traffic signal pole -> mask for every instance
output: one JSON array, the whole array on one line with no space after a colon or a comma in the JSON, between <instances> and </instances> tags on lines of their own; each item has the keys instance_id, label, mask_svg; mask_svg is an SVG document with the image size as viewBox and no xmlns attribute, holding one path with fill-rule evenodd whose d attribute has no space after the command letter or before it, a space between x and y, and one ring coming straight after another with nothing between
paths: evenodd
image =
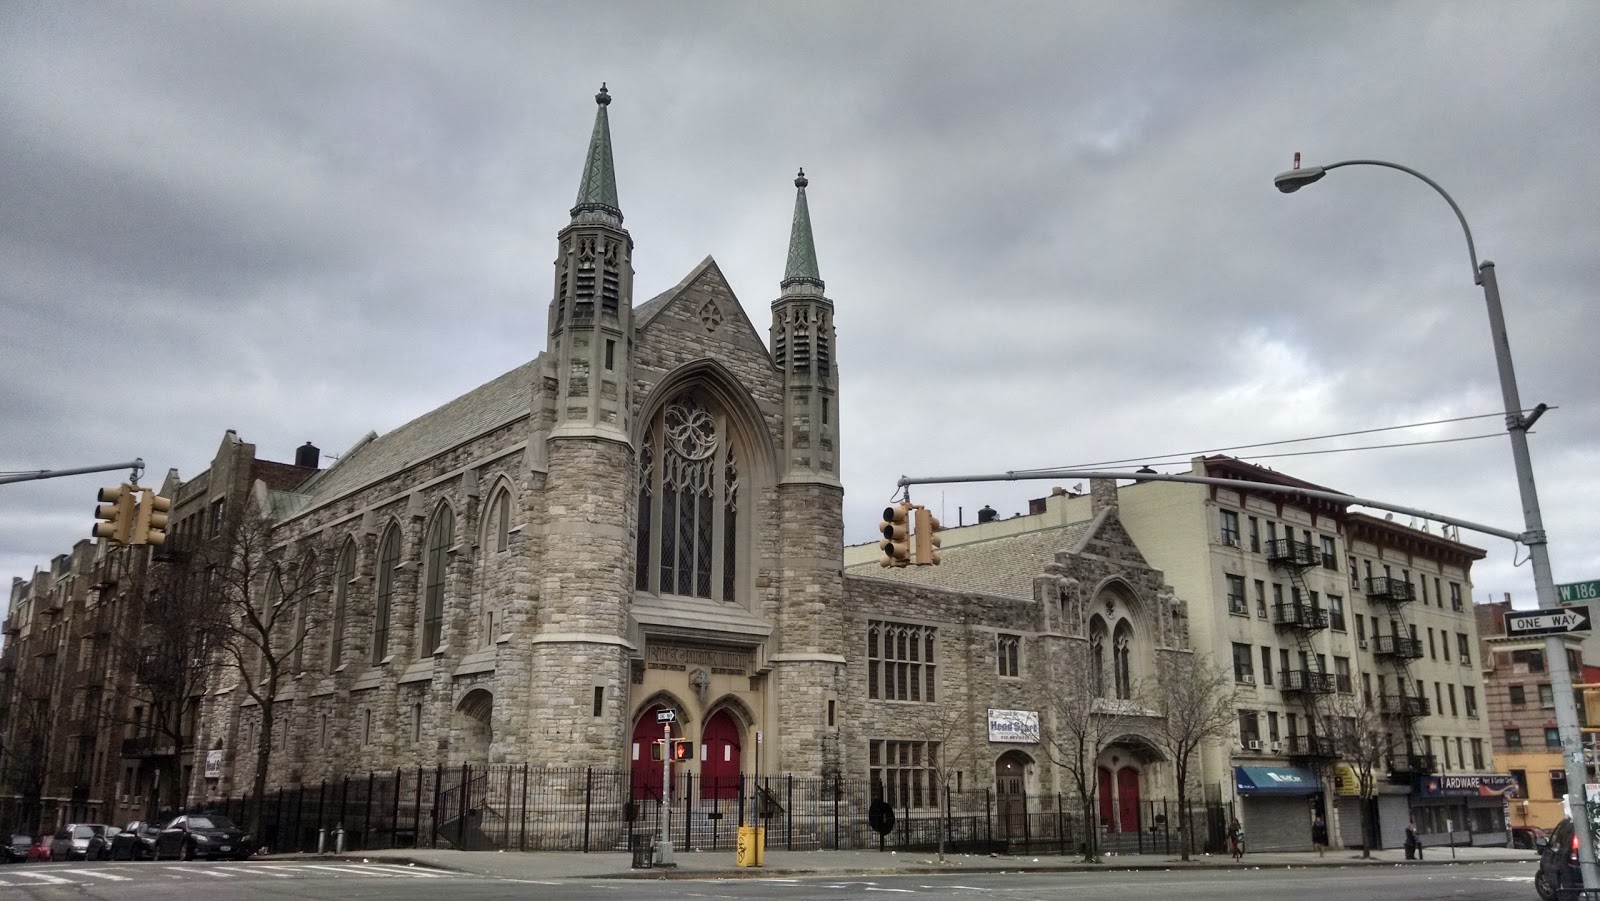
<instances>
[{"instance_id":1,"label":"traffic signal pole","mask_svg":"<svg viewBox=\"0 0 1600 901\"><path fill-rule=\"evenodd\" d=\"M119 463L55 470L37 470L0 476L0 484L4 484L69 476L125 469L131 469L130 482L136 483L144 468L144 461L139 457L132 461Z\"/></svg>"}]
</instances>

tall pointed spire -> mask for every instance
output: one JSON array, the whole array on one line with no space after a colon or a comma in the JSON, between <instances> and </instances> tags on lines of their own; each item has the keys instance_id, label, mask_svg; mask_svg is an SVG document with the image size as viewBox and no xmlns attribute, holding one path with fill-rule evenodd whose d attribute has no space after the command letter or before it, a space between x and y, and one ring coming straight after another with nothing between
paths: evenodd
<instances>
[{"instance_id":1,"label":"tall pointed spire","mask_svg":"<svg viewBox=\"0 0 1600 901\"><path fill-rule=\"evenodd\" d=\"M819 294L824 290L824 283L820 277L805 190L809 183L802 168L794 181L797 191L785 275L781 283L784 296Z\"/></svg>"},{"instance_id":2,"label":"tall pointed spire","mask_svg":"<svg viewBox=\"0 0 1600 901\"><path fill-rule=\"evenodd\" d=\"M618 200L607 111L611 99L604 82L595 98L598 108L575 206L570 210L574 221L597 221L619 226L623 219Z\"/></svg>"}]
</instances>

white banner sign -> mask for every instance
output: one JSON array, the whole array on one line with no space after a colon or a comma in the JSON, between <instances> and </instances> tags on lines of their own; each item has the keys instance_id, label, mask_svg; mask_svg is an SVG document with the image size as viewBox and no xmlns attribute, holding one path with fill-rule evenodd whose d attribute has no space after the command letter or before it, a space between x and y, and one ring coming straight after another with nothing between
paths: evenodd
<instances>
[{"instance_id":1,"label":"white banner sign","mask_svg":"<svg viewBox=\"0 0 1600 901\"><path fill-rule=\"evenodd\" d=\"M989 741L994 742L1021 743L1037 743L1041 740L1038 711L1010 710L996 709L990 708L988 712L988 725Z\"/></svg>"},{"instance_id":2,"label":"white banner sign","mask_svg":"<svg viewBox=\"0 0 1600 901\"><path fill-rule=\"evenodd\" d=\"M221 779L223 772L225 750L209 750L207 754L204 767L204 778L211 779Z\"/></svg>"}]
</instances>

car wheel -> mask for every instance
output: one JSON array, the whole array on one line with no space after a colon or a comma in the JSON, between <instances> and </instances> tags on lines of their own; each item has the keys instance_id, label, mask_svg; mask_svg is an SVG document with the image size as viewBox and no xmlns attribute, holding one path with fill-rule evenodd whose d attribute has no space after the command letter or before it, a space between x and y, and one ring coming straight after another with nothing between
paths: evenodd
<instances>
[{"instance_id":1,"label":"car wheel","mask_svg":"<svg viewBox=\"0 0 1600 901\"><path fill-rule=\"evenodd\" d=\"M1557 895L1556 889L1547 871L1542 866L1536 873L1534 879L1534 885L1537 895L1544 901L1556 901Z\"/></svg>"}]
</instances>

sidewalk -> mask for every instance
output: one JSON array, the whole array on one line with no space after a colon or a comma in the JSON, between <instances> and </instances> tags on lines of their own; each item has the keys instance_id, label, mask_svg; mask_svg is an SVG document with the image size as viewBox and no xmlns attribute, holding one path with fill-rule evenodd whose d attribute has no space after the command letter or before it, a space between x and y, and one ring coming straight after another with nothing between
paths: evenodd
<instances>
[{"instance_id":1,"label":"sidewalk","mask_svg":"<svg viewBox=\"0 0 1600 901\"><path fill-rule=\"evenodd\" d=\"M635 870L629 853L529 852L475 852L421 849L380 850L339 855L275 855L269 859L298 860L382 861L388 863L404 863L496 877L532 880L615 878L768 878L956 872L1087 871L1193 868L1198 870L1243 867L1431 866L1500 862L1524 862L1531 872L1538 858L1534 851L1461 846L1452 859L1451 848L1429 848L1423 861L1405 861L1402 850L1374 850L1370 859L1361 858L1359 850L1328 851L1322 858L1313 852L1265 852L1249 854L1238 864L1225 855L1201 855L1187 864L1174 855L1159 854L1107 856L1102 864L1085 864L1073 857L948 855L942 864L933 852L826 851L766 851L763 868L738 868L733 850L675 852L675 867Z\"/></svg>"}]
</instances>

